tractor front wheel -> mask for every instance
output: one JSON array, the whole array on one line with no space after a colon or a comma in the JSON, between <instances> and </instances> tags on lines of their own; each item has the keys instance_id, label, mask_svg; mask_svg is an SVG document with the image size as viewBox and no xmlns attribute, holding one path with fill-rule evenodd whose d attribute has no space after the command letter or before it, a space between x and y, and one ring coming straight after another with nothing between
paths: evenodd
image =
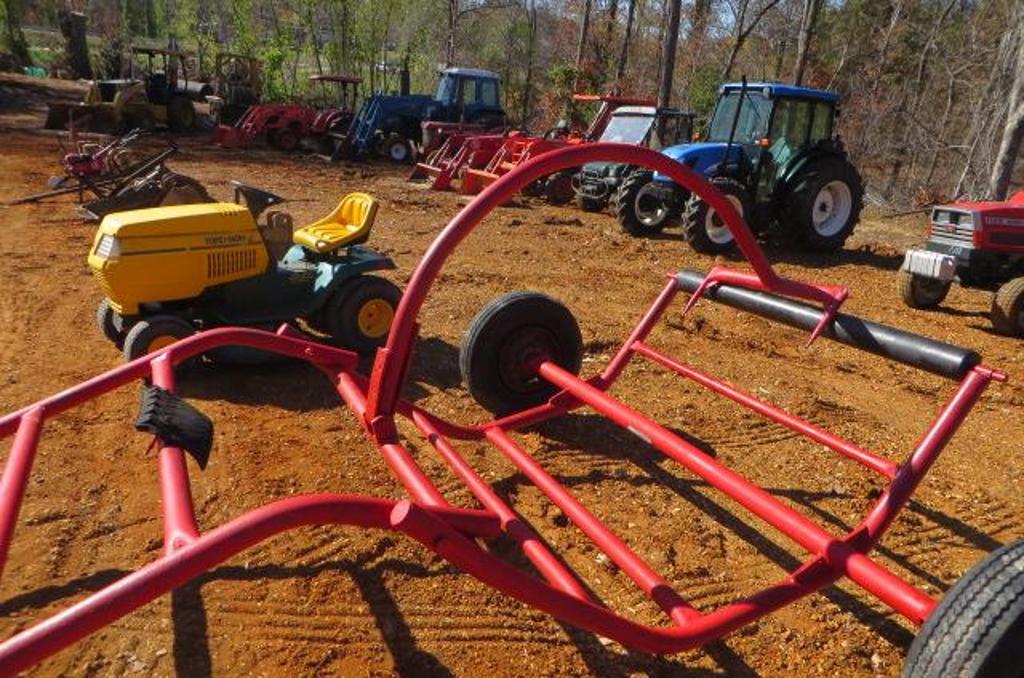
<instances>
[{"instance_id":1,"label":"tractor front wheel","mask_svg":"<svg viewBox=\"0 0 1024 678\"><path fill-rule=\"evenodd\" d=\"M951 286L951 282L944 282L940 280L923 276L900 269L898 283L899 293L906 306L916 309L927 309L936 307L946 298Z\"/></svg>"},{"instance_id":2,"label":"tractor front wheel","mask_svg":"<svg viewBox=\"0 0 1024 678\"><path fill-rule=\"evenodd\" d=\"M683 218L683 230L685 239L696 252L707 254L719 254L731 250L735 245L733 233L715 210L695 195L688 200ZM745 188L737 181L726 178L716 178L710 183L720 191L739 213L741 217L749 218L750 210L750 198Z\"/></svg>"},{"instance_id":3,"label":"tractor front wheel","mask_svg":"<svg viewBox=\"0 0 1024 678\"><path fill-rule=\"evenodd\" d=\"M124 339L124 322L122 316L114 310L108 298L103 298L99 304L96 313L96 321L100 330L106 338L120 349L123 345Z\"/></svg>"},{"instance_id":4,"label":"tractor front wheel","mask_svg":"<svg viewBox=\"0 0 1024 678\"><path fill-rule=\"evenodd\" d=\"M562 205L568 203L573 199L574 193L572 186L572 173L568 172L559 172L548 177L544 182L544 194L548 203L555 205Z\"/></svg>"},{"instance_id":5,"label":"tractor front wheel","mask_svg":"<svg viewBox=\"0 0 1024 678\"><path fill-rule=\"evenodd\" d=\"M282 151L289 152L293 151L299 146L301 130L297 124L291 124L291 125L274 130L272 135L268 133L268 139L275 148Z\"/></svg>"},{"instance_id":6,"label":"tractor front wheel","mask_svg":"<svg viewBox=\"0 0 1024 678\"><path fill-rule=\"evenodd\" d=\"M1024 633L1024 540L1005 545L990 554L954 584L927 619L912 644L902 670L903 678L937 678L949 676L970 676L976 678L994 678L1004 676L1019 676L1024 657L1020 641Z\"/></svg>"},{"instance_id":7,"label":"tractor front wheel","mask_svg":"<svg viewBox=\"0 0 1024 678\"><path fill-rule=\"evenodd\" d=\"M999 333L1012 336L1024 336L1024 277L1009 280L998 289L993 298L991 312L991 321L994 328Z\"/></svg>"},{"instance_id":8,"label":"tractor front wheel","mask_svg":"<svg viewBox=\"0 0 1024 678\"><path fill-rule=\"evenodd\" d=\"M821 251L833 251L841 249L857 223L863 206L864 188L862 179L857 171L849 162L836 158L826 158L810 163L799 172L790 184L791 190L785 209L784 222L809 249Z\"/></svg>"},{"instance_id":9,"label":"tractor front wheel","mask_svg":"<svg viewBox=\"0 0 1024 678\"><path fill-rule=\"evenodd\" d=\"M583 350L582 336L575 318L565 306L548 296L532 292L513 292L493 300L479 312L470 325L460 347L459 364L462 377L470 393L480 405L500 415L543 404L559 390L536 373L541 362L550 361L575 374L581 370Z\"/></svg>"},{"instance_id":10,"label":"tractor front wheel","mask_svg":"<svg viewBox=\"0 0 1024 678\"><path fill-rule=\"evenodd\" d=\"M576 203L578 208L586 212L598 212L603 211L608 204L607 198L597 198L580 193L576 193Z\"/></svg>"},{"instance_id":11,"label":"tractor front wheel","mask_svg":"<svg viewBox=\"0 0 1024 678\"><path fill-rule=\"evenodd\" d=\"M195 328L188 322L178 317L169 315L157 315L138 322L130 329L124 338L123 353L126 361L132 361L151 353L165 348L182 339L189 337L195 333Z\"/></svg>"},{"instance_id":12,"label":"tractor front wheel","mask_svg":"<svg viewBox=\"0 0 1024 678\"><path fill-rule=\"evenodd\" d=\"M668 225L672 210L653 189L653 172L645 170L633 171L623 182L618 191L615 199L616 215L623 230L634 236L654 235L660 232Z\"/></svg>"},{"instance_id":13,"label":"tractor front wheel","mask_svg":"<svg viewBox=\"0 0 1024 678\"><path fill-rule=\"evenodd\" d=\"M393 162L400 163L407 163L412 159L413 155L412 147L408 139L398 134L390 134L384 141L382 145L382 153L385 157Z\"/></svg>"},{"instance_id":14,"label":"tractor front wheel","mask_svg":"<svg viewBox=\"0 0 1024 678\"><path fill-rule=\"evenodd\" d=\"M172 99L167 107L167 123L171 130L175 132L183 132L190 131L194 128L196 117L196 112L193 102L187 98L182 96L177 96Z\"/></svg>"},{"instance_id":15,"label":"tractor front wheel","mask_svg":"<svg viewBox=\"0 0 1024 678\"><path fill-rule=\"evenodd\" d=\"M391 323L401 297L401 290L387 279L369 275L361 275L343 284L327 302L327 306L321 316L323 328L330 334L335 344L362 354L369 354L385 344L390 329Z\"/></svg>"}]
</instances>

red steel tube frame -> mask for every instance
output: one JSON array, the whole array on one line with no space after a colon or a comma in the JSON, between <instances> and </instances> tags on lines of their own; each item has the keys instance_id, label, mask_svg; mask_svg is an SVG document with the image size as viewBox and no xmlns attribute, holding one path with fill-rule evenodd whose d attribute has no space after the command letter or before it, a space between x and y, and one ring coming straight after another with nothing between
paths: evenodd
<instances>
[{"instance_id":1,"label":"red steel tube frame","mask_svg":"<svg viewBox=\"0 0 1024 678\"><path fill-rule=\"evenodd\" d=\"M20 506L45 420L142 377L173 390L173 366L217 347L240 344L311 362L329 378L411 496L413 501L342 495L302 495L272 502L202 534L194 513L185 458L181 450L159 443L157 462L164 531L164 553L160 558L0 644L0 674L22 670L259 542L298 526L328 524L389 529L407 534L482 582L567 622L648 652L671 653L702 645L846 576L915 623L925 620L936 602L867 557L990 382L1006 377L982 366L971 369L903 465L899 466L659 352L645 340L677 293L670 281L602 373L584 382L547 360L536 366L539 375L562 390L546 404L493 421L470 425L447 422L398 397L418 329L417 317L436 274L456 246L491 210L537 177L600 159L649 167L666 174L708 202L729 226L754 272L712 269L706 284L723 282L818 301L832 313L847 295L844 289L779 278L735 209L700 176L653 151L624 145L599 143L552 152L529 162L496 181L454 218L424 255L400 303L385 347L379 350L369 379L358 375L356 354L306 341L286 327L276 334L235 328L208 331L106 373L0 419L0 439L15 434L0 481L0 574L6 561ZM512 439L510 432L554 417L586 405L626 428L795 541L811 554L801 567L753 596L705 613L692 608L619 537L601 523ZM670 431L605 393L635 355L650 359L891 479L860 525L846 535L835 536ZM577 575L559 560L525 521L462 458L450 440L488 441L506 456L669 614L671 627L640 625L594 602ZM485 508L478 510L452 507L397 438L396 414L411 421ZM477 543L503 533L517 542L542 579L509 564Z\"/></svg>"}]
</instances>

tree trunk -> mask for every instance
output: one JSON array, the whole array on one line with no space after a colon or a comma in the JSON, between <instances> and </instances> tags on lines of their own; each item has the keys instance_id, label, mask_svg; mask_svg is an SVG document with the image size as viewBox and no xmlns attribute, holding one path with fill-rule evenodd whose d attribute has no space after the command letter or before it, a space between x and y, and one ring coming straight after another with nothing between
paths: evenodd
<instances>
[{"instance_id":1,"label":"tree trunk","mask_svg":"<svg viewBox=\"0 0 1024 678\"><path fill-rule=\"evenodd\" d=\"M620 53L616 69L615 82L616 91L621 91L622 82L625 76L629 50L632 33L635 14L636 0L629 0L628 4L627 15L625 30Z\"/></svg>"},{"instance_id":2,"label":"tree trunk","mask_svg":"<svg viewBox=\"0 0 1024 678\"><path fill-rule=\"evenodd\" d=\"M995 200L1002 200L1006 198L1016 164L1024 139L1024 30L1017 21L1015 29L1016 52L1015 67L1013 71L1013 81L1009 95L1009 108L999 148L990 178L988 191L989 197ZM1018 10L1018 16L1024 14L1024 10Z\"/></svg>"},{"instance_id":3,"label":"tree trunk","mask_svg":"<svg viewBox=\"0 0 1024 678\"><path fill-rule=\"evenodd\" d=\"M83 13L75 12L62 8L59 13L59 20L60 28L65 40L65 56L73 78L92 79L93 76L86 39L86 18Z\"/></svg>"},{"instance_id":4,"label":"tree trunk","mask_svg":"<svg viewBox=\"0 0 1024 678\"><path fill-rule=\"evenodd\" d=\"M6 26L6 38L7 46L15 63L14 67L22 67L32 65L32 61L21 26L21 19L22 13L21 0L5 0Z\"/></svg>"},{"instance_id":5,"label":"tree trunk","mask_svg":"<svg viewBox=\"0 0 1024 678\"><path fill-rule=\"evenodd\" d=\"M674 74L674 68L677 48L681 9L681 0L668 0L668 22L663 45L661 77L658 94L657 104L660 108L670 106Z\"/></svg>"},{"instance_id":6,"label":"tree trunk","mask_svg":"<svg viewBox=\"0 0 1024 678\"><path fill-rule=\"evenodd\" d=\"M575 64L574 92L577 91L584 65L584 60L589 30L590 16L592 2L589 0L584 0L584 5L577 45Z\"/></svg>"},{"instance_id":7,"label":"tree trunk","mask_svg":"<svg viewBox=\"0 0 1024 678\"><path fill-rule=\"evenodd\" d=\"M460 13L459 0L450 0L447 4L448 8L448 28L445 46L446 48L444 65L446 68L452 66L455 60L456 44L456 35Z\"/></svg>"},{"instance_id":8,"label":"tree trunk","mask_svg":"<svg viewBox=\"0 0 1024 678\"><path fill-rule=\"evenodd\" d=\"M804 0L798 39L797 55L792 78L795 85L802 85L810 49L810 44L813 36L815 24L821 0Z\"/></svg>"},{"instance_id":9,"label":"tree trunk","mask_svg":"<svg viewBox=\"0 0 1024 678\"><path fill-rule=\"evenodd\" d=\"M537 12L535 2L531 2L529 9L529 18L527 59L523 98L520 119L520 123L525 125L531 116L532 95L537 26Z\"/></svg>"}]
</instances>

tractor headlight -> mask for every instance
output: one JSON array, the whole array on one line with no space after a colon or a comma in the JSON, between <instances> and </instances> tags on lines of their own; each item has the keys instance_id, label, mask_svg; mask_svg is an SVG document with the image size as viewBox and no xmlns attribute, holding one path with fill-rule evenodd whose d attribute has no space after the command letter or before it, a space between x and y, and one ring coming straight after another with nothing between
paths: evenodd
<instances>
[{"instance_id":1,"label":"tractor headlight","mask_svg":"<svg viewBox=\"0 0 1024 678\"><path fill-rule=\"evenodd\" d=\"M117 259L120 254L120 246L116 237L109 234L104 234L97 245L95 251L96 255L104 259L110 260Z\"/></svg>"}]
</instances>

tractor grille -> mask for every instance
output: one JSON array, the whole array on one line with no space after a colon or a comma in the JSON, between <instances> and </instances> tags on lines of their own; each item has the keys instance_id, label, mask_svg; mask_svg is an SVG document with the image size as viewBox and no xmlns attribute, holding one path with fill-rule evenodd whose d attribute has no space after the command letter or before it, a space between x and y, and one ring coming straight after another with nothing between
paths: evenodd
<instances>
[{"instance_id":1,"label":"tractor grille","mask_svg":"<svg viewBox=\"0 0 1024 678\"><path fill-rule=\"evenodd\" d=\"M208 278L214 280L254 269L256 265L256 250L253 248L212 252L208 254Z\"/></svg>"},{"instance_id":2,"label":"tractor grille","mask_svg":"<svg viewBox=\"0 0 1024 678\"><path fill-rule=\"evenodd\" d=\"M93 271L95 279L98 283L105 297L110 298L113 296L113 291L111 286L103 271L95 269Z\"/></svg>"},{"instance_id":3,"label":"tractor grille","mask_svg":"<svg viewBox=\"0 0 1024 678\"><path fill-rule=\"evenodd\" d=\"M939 208L932 211L931 236L936 239L959 244L964 243L971 244L973 240L974 228L972 213L948 208Z\"/></svg>"}]
</instances>

